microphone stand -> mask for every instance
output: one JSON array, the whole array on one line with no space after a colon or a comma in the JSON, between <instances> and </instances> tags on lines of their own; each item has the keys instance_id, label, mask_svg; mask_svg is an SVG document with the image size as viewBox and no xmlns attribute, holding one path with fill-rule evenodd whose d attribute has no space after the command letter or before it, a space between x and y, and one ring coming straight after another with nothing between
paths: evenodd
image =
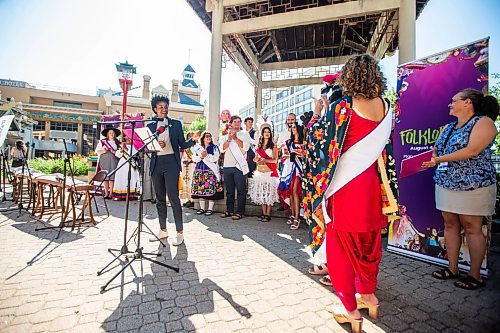
<instances>
[{"instance_id":1,"label":"microphone stand","mask_svg":"<svg viewBox=\"0 0 500 333\"><path fill-rule=\"evenodd\" d=\"M143 197L144 191L141 189L139 200L138 219L138 226L128 241L126 240L127 232L127 223L125 224L124 243L121 250L113 249L108 249L109 252L113 254L113 251L118 252L119 250L119 254L101 270L97 272L98 277L114 262L124 255L127 263L110 279L100 288L100 292L104 293L109 284L115 279L128 267L136 260L146 260L175 271L175 272L179 272L179 268L157 261L145 256L148 255L161 256L161 253L147 253L142 251L141 242L141 238L142 226L146 226L146 228L152 232L143 220ZM158 134L153 134L148 142L144 142L143 146L138 149L135 154L130 154L130 156L122 166L126 163L131 161L135 157L143 153L149 143L156 139ZM139 176L141 187L143 187L144 173L144 156L141 155L139 169ZM134 252L128 251L127 243L128 243L137 232L137 247ZM129 162L129 170L127 192L127 200L128 202L130 191L131 166ZM134 124L132 130L132 146L133 144ZM130 262L128 259L127 254L132 254ZM156 237L164 247L166 245ZM126 218L128 218L128 208L126 211ZM117 168L112 173L116 172Z\"/></svg>"},{"instance_id":2,"label":"microphone stand","mask_svg":"<svg viewBox=\"0 0 500 333\"><path fill-rule=\"evenodd\" d=\"M9 183L12 181L11 174L11 170L9 166L8 162L3 149L2 149L0 153L0 157L1 161L0 166L0 177L3 195L2 199L0 200L3 202L7 200L6 195L6 178L8 179ZM11 207L13 208L9 208L1 210L0 212L5 212L12 211L18 209L15 207Z\"/></svg>"},{"instance_id":3,"label":"microphone stand","mask_svg":"<svg viewBox=\"0 0 500 333\"><path fill-rule=\"evenodd\" d=\"M69 156L65 139L63 139L64 147L65 151L63 167L63 180L61 192L62 203L61 206L61 220L58 226L51 226L39 228L36 228L35 231L41 231L46 230L59 229L56 239L58 239L62 230L69 223L74 221L70 221L72 220L65 221L65 203L66 189L67 177L66 175L68 166L70 167L72 179L72 183L71 187L73 190L71 195L74 195L76 187L73 171L71 169L71 161ZM67 200L70 200L69 196Z\"/></svg>"}]
</instances>

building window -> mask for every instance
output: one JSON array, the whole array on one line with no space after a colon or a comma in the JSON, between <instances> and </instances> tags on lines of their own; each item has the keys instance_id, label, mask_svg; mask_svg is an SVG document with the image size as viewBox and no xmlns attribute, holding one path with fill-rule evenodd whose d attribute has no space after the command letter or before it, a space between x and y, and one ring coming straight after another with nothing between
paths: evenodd
<instances>
[{"instance_id":1,"label":"building window","mask_svg":"<svg viewBox=\"0 0 500 333\"><path fill-rule=\"evenodd\" d=\"M95 129L92 124L83 124L83 138L82 151L82 155L89 155L91 151L95 150L94 146L99 138L97 134L97 126Z\"/></svg>"},{"instance_id":2,"label":"building window","mask_svg":"<svg viewBox=\"0 0 500 333\"><path fill-rule=\"evenodd\" d=\"M77 123L57 122L52 121L50 125L50 130L54 130L65 131L75 132L78 131L78 125Z\"/></svg>"},{"instance_id":3,"label":"building window","mask_svg":"<svg viewBox=\"0 0 500 333\"><path fill-rule=\"evenodd\" d=\"M54 101L53 104L53 106L60 107L71 108L82 109L82 103L78 103L61 101Z\"/></svg>"},{"instance_id":4,"label":"building window","mask_svg":"<svg viewBox=\"0 0 500 333\"><path fill-rule=\"evenodd\" d=\"M287 97L289 96L289 92L288 89L286 90L284 90L276 95L276 99L277 101Z\"/></svg>"},{"instance_id":5,"label":"building window","mask_svg":"<svg viewBox=\"0 0 500 333\"><path fill-rule=\"evenodd\" d=\"M38 124L34 126L33 130L36 131L45 131L45 121L43 120L37 120Z\"/></svg>"}]
</instances>

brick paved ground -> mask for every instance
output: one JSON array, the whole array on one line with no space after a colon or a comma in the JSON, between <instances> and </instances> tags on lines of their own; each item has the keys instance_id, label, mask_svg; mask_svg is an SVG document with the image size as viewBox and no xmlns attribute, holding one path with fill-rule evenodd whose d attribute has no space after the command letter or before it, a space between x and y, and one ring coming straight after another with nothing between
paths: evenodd
<instances>
[{"instance_id":1,"label":"brick paved ground","mask_svg":"<svg viewBox=\"0 0 500 333\"><path fill-rule=\"evenodd\" d=\"M112 203L112 217L99 216L97 227L83 227L72 233L65 229L56 241L54 231L36 232L34 228L40 224L25 213L19 219L16 213L0 214L0 332L7 332L218 332L342 332L350 328L335 322L324 308L337 299L331 291L317 282L317 278L305 273L310 262L306 247L307 240L305 228L290 233L283 220L274 219L268 224L259 223L254 217L235 222L223 220L215 216L199 218L192 210L185 210L186 243L180 247L159 247L157 243L143 242L145 251L160 251L162 255L158 260L180 267L180 274L147 261L135 263L112 283L108 292L101 294L99 289L119 268L97 277L96 272L113 258L107 251L109 246L118 247L122 243L124 203ZM455 288L451 282L434 280L430 275L435 266L384 252L377 294L381 301L381 318L373 322L365 315L364 332L493 332L498 324L500 279L498 273L489 279L486 287L478 291L466 291ZM156 230L157 226L155 208L147 202L145 213L146 223ZM498 244L492 248L493 268L498 267L499 249ZM131 216L136 220L137 203L133 203ZM169 231L173 232L174 224L169 222ZM119 282L127 283L121 288Z\"/></svg>"}]
</instances>

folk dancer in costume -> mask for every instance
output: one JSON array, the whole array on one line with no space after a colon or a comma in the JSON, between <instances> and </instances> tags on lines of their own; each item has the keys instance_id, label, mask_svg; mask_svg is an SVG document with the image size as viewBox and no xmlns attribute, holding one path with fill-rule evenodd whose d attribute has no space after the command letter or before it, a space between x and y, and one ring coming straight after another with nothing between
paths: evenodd
<instances>
[{"instance_id":1,"label":"folk dancer in costume","mask_svg":"<svg viewBox=\"0 0 500 333\"><path fill-rule=\"evenodd\" d=\"M327 99L330 105L343 96L341 87L336 83L336 79L340 76L340 72L337 72L333 74L328 74L323 77L323 81L326 85L321 90L321 95ZM326 254L322 255L318 254L316 256L320 264L311 266L308 271L310 275L323 275L319 280L319 282L325 285L330 286L332 285L330 276L328 274L328 269L326 261ZM312 110L310 113L307 113L301 116L302 124L308 124L313 114ZM303 181L309 181L305 177Z\"/></svg>"},{"instance_id":2,"label":"folk dancer in costume","mask_svg":"<svg viewBox=\"0 0 500 333\"><path fill-rule=\"evenodd\" d=\"M138 157L133 159L129 162L127 162L130 156L131 151L133 156L138 151L132 145L131 139L123 133L125 141L120 146L120 148L115 152L115 156L119 159L116 174L112 195L114 200L125 200L127 196L127 186L130 186L129 199L137 199L137 187L139 180ZM128 163L130 163L131 171L130 183L128 183L128 176L129 168Z\"/></svg>"},{"instance_id":3,"label":"folk dancer in costume","mask_svg":"<svg viewBox=\"0 0 500 333\"><path fill-rule=\"evenodd\" d=\"M187 201L182 205L185 207L194 207L194 202L192 201L191 192L192 183L193 179L193 175L196 163L193 160L193 152L192 150L194 147L182 150L181 154L182 158L181 158L184 169L181 176L182 180L182 187L186 194ZM186 136L188 140L192 138L193 132L188 132Z\"/></svg>"},{"instance_id":4,"label":"folk dancer in costume","mask_svg":"<svg viewBox=\"0 0 500 333\"><path fill-rule=\"evenodd\" d=\"M147 126L154 133L160 128L164 128L164 131L158 135L158 140L162 150L152 154L150 169L151 176L156 195L156 207L157 207L160 230L157 236L149 240L154 242L158 239L166 239L168 235L166 221L167 223L167 208L166 201L167 195L172 207L177 234L176 240L172 244L177 247L184 242L182 209L179 194L179 178L182 167L181 166L180 149L186 149L194 146L197 137L195 133L191 140L185 140L181 122L168 117L169 99L165 96L154 96L151 102L151 106L153 111L157 116L156 120Z\"/></svg>"},{"instance_id":5,"label":"folk dancer in costume","mask_svg":"<svg viewBox=\"0 0 500 333\"><path fill-rule=\"evenodd\" d=\"M283 131L278 134L277 145L279 153L279 174L281 178L284 166L284 162L285 162L282 158L283 155L287 155L285 144L286 140L290 139L290 128L292 124L296 123L296 114L290 113L287 117L286 123L286 127ZM289 198L284 194L280 192L280 201L281 207L277 210L287 210L290 208L289 203Z\"/></svg>"},{"instance_id":6,"label":"folk dancer in costume","mask_svg":"<svg viewBox=\"0 0 500 333\"><path fill-rule=\"evenodd\" d=\"M111 126L109 126L103 130L102 129L101 135L105 137L99 141L96 147L96 153L99 155L96 172L99 172L101 170L106 170L108 174L115 170L118 164L118 158L114 155L118 150L120 146L120 142L116 138L121 135L121 131ZM113 174L113 175L107 177L103 184L105 192L105 197L111 200L113 191L115 176L117 175Z\"/></svg>"},{"instance_id":7,"label":"folk dancer in costume","mask_svg":"<svg viewBox=\"0 0 500 333\"><path fill-rule=\"evenodd\" d=\"M368 307L371 318L377 318L379 302L374 294L382 251L381 238L381 228L387 225L388 218L394 221L397 217L397 181L391 144L392 114L388 104L381 96L385 89L385 80L374 58L368 55L359 55L349 59L343 68L339 81L345 96L329 106L326 96L315 104L315 115L310 123L307 138L305 178L313 180L304 184L305 196L303 202L306 207L306 216L310 225L312 253L317 252L322 244L326 247L327 262L333 286L343 305L335 307L334 318L340 323L350 323L354 332L361 332L362 318L359 309ZM321 109L328 106L325 116L320 116Z\"/></svg>"},{"instance_id":8,"label":"folk dancer in costume","mask_svg":"<svg viewBox=\"0 0 500 333\"><path fill-rule=\"evenodd\" d=\"M198 216L204 214L208 216L212 215L215 201L223 198L224 194L221 176L219 166L219 160L220 152L218 147L213 143L211 133L205 132L201 135L200 144L192 147L193 153L192 160L196 163L193 175L193 178L191 190L191 195L193 199L198 199L199 201L200 208L197 212ZM208 209L206 206L206 201L208 201Z\"/></svg>"},{"instance_id":9,"label":"folk dancer in costume","mask_svg":"<svg viewBox=\"0 0 500 333\"><path fill-rule=\"evenodd\" d=\"M256 155L254 160L257 164L257 168L249 185L249 194L252 201L257 205L261 205L263 214L257 220L268 223L271 219L271 210L274 203L279 201L277 190L279 181L277 169L278 150L273 140L271 125L265 121L259 128L260 132L258 144L256 148Z\"/></svg>"},{"instance_id":10,"label":"folk dancer in costume","mask_svg":"<svg viewBox=\"0 0 500 333\"><path fill-rule=\"evenodd\" d=\"M247 117L244 121L245 129L248 133L250 137L251 141L250 148L247 153L247 160L249 167L248 179L251 179L256 168L256 163L254 162L255 154L255 147L257 146L258 140L258 134L254 128L253 129L253 125L254 119L251 117Z\"/></svg>"},{"instance_id":11,"label":"folk dancer in costume","mask_svg":"<svg viewBox=\"0 0 500 333\"><path fill-rule=\"evenodd\" d=\"M300 211L302 195L302 189L301 185L302 177L302 169L303 145L304 137L302 127L296 122L290 126L291 137L285 141L283 150L284 152L281 158L282 167L280 176L280 180L278 190L281 202L286 204L286 208L291 208L291 215L287 221L287 223L290 227L291 230L298 230L300 223Z\"/></svg>"},{"instance_id":12,"label":"folk dancer in costume","mask_svg":"<svg viewBox=\"0 0 500 333\"><path fill-rule=\"evenodd\" d=\"M250 146L250 138L248 133L241 130L241 118L238 116L232 116L230 122L230 127L227 135L220 137L219 147L224 154L223 170L224 176L224 182L226 190L226 211L220 216L223 218L230 217L234 220L242 219L245 211L246 197L246 176L249 171L248 164L246 158L246 154ZM234 208L236 192L235 189L237 189L237 208L235 213Z\"/></svg>"}]
</instances>

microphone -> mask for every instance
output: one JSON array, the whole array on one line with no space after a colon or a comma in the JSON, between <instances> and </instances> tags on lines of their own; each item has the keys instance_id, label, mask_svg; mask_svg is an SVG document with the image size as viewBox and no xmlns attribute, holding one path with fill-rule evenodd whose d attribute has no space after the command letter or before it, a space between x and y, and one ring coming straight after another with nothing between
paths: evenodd
<instances>
[{"instance_id":1,"label":"microphone","mask_svg":"<svg viewBox=\"0 0 500 333\"><path fill-rule=\"evenodd\" d=\"M162 126L158 128L157 129L152 135L152 136L156 138L161 134L165 132L166 128L165 126Z\"/></svg>"}]
</instances>

